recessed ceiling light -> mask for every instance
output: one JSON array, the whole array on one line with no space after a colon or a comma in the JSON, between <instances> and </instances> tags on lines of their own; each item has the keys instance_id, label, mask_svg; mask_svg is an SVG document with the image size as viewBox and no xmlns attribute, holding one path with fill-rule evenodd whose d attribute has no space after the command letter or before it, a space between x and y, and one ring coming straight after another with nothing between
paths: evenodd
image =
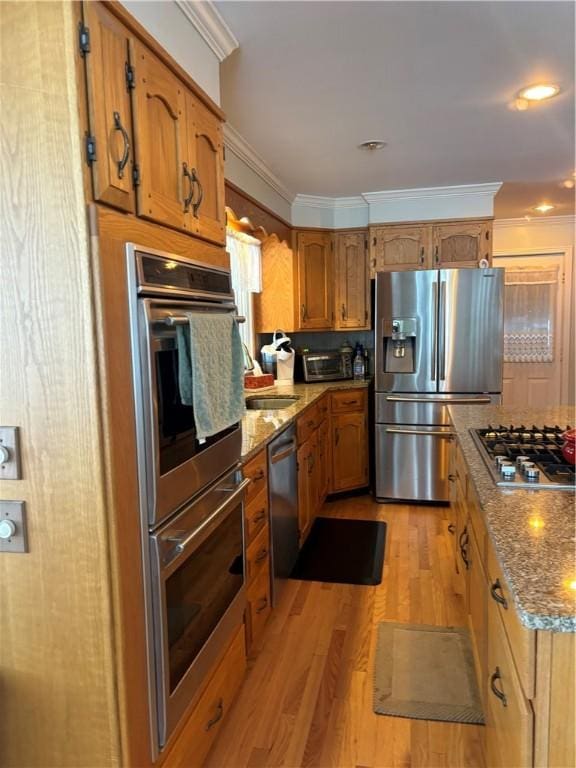
<instances>
[{"instance_id":1,"label":"recessed ceiling light","mask_svg":"<svg viewBox=\"0 0 576 768\"><path fill-rule=\"evenodd\" d=\"M533 210L537 211L540 213L544 214L555 208L555 206L551 204L543 202L537 206L535 206Z\"/></svg>"},{"instance_id":2,"label":"recessed ceiling light","mask_svg":"<svg viewBox=\"0 0 576 768\"><path fill-rule=\"evenodd\" d=\"M518 97L528 101L542 101L554 97L559 93L560 89L558 85L550 84L535 84L524 88L519 92Z\"/></svg>"},{"instance_id":3,"label":"recessed ceiling light","mask_svg":"<svg viewBox=\"0 0 576 768\"><path fill-rule=\"evenodd\" d=\"M367 140L369 141L362 142L359 146L359 148L367 150L372 151L378 150L383 148L386 146L386 142L379 140Z\"/></svg>"},{"instance_id":4,"label":"recessed ceiling light","mask_svg":"<svg viewBox=\"0 0 576 768\"><path fill-rule=\"evenodd\" d=\"M561 186L566 189L573 189L576 185L576 181L573 179L567 179L562 182Z\"/></svg>"}]
</instances>

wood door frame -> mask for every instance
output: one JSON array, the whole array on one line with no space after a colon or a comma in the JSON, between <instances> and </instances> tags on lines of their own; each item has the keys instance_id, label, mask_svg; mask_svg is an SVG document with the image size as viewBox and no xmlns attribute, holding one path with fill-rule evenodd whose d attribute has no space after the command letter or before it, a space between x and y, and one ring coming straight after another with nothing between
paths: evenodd
<instances>
[{"instance_id":1,"label":"wood door frame","mask_svg":"<svg viewBox=\"0 0 576 768\"><path fill-rule=\"evenodd\" d=\"M495 260L499 258L510 258L558 256L562 258L564 274L563 288L562 327L563 332L561 349L562 359L560 377L560 400L562 404L568 403L569 397L569 384L571 363L570 344L570 337L572 310L573 304L576 297L576 289L574 285L574 278L576 274L573 269L573 247L564 245L556 248L540 248L504 249L494 250L492 255L494 268L498 266Z\"/></svg>"}]
</instances>

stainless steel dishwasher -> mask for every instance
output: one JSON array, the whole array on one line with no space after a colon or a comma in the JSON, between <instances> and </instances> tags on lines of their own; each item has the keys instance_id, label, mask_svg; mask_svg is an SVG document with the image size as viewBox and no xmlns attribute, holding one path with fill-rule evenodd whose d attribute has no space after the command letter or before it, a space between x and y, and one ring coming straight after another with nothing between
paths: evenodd
<instances>
[{"instance_id":1,"label":"stainless steel dishwasher","mask_svg":"<svg viewBox=\"0 0 576 768\"><path fill-rule=\"evenodd\" d=\"M272 575L272 604L276 605L284 582L290 575L298 555L298 506L297 483L297 445L295 424L292 424L275 438L268 446L269 494L271 529Z\"/></svg>"}]
</instances>

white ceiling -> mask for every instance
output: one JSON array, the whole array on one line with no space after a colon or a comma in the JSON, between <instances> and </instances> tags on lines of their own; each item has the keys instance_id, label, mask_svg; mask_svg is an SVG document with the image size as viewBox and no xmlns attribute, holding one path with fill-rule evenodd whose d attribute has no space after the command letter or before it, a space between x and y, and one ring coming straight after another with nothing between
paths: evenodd
<instances>
[{"instance_id":1,"label":"white ceiling","mask_svg":"<svg viewBox=\"0 0 576 768\"><path fill-rule=\"evenodd\" d=\"M294 193L328 196L352 196L363 192L501 181L506 183L496 199L496 216L521 216L544 198L558 205L553 215L572 212L574 195L559 186L574 170L574 4L565 2L216 2L216 6L241 44L221 67L222 104L232 125L255 148L276 176ZM509 108L518 88L537 81L556 82L563 88L560 97L522 112ZM357 150L358 143L375 137L389 143L380 153Z\"/></svg>"}]
</instances>

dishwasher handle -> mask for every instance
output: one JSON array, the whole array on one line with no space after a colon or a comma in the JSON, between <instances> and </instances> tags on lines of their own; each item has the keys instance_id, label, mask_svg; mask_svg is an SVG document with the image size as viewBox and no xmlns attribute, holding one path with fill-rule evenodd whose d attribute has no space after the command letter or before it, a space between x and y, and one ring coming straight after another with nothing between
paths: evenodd
<instances>
[{"instance_id":1,"label":"dishwasher handle","mask_svg":"<svg viewBox=\"0 0 576 768\"><path fill-rule=\"evenodd\" d=\"M271 455L270 460L272 464L278 463L292 454L295 453L297 447L295 438L291 440L291 441L283 446L281 450L276 453Z\"/></svg>"}]
</instances>

